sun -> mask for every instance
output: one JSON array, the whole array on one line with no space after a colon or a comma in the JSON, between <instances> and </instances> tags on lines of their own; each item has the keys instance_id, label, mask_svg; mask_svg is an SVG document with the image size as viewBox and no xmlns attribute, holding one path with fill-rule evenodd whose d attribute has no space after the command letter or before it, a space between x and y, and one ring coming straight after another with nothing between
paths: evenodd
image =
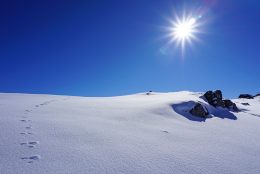
<instances>
[{"instance_id":1,"label":"sun","mask_svg":"<svg viewBox=\"0 0 260 174\"><path fill-rule=\"evenodd\" d=\"M188 19L179 23L177 23L173 26L172 31L173 33L172 34L174 38L178 40L183 41L190 39L193 37L194 37L195 30L196 24L196 20L195 18L192 18Z\"/></svg>"},{"instance_id":2,"label":"sun","mask_svg":"<svg viewBox=\"0 0 260 174\"><path fill-rule=\"evenodd\" d=\"M184 53L185 48L187 44L192 45L193 41L199 40L198 39L198 37L197 37L201 23L199 22L201 18L201 16L197 15L184 15L181 17L180 17L176 15L174 19L169 19L168 17L169 24L170 25L166 27L167 31L167 33L166 37L169 39L168 44L174 44L176 48L177 47L181 48L181 52Z\"/></svg>"},{"instance_id":3,"label":"sun","mask_svg":"<svg viewBox=\"0 0 260 174\"><path fill-rule=\"evenodd\" d=\"M182 50L184 50L187 42L191 44L192 40L196 40L196 33L198 33L198 23L196 18L194 17L187 17L183 16L181 20L178 16L176 19L176 20L171 22L170 31L171 42L174 42L178 44L176 45L181 45Z\"/></svg>"}]
</instances>

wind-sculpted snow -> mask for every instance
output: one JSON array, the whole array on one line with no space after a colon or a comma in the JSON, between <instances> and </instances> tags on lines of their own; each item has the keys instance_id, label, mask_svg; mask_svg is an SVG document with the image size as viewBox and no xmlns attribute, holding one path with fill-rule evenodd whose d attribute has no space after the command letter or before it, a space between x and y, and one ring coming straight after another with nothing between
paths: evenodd
<instances>
[{"instance_id":1,"label":"wind-sculpted snow","mask_svg":"<svg viewBox=\"0 0 260 174\"><path fill-rule=\"evenodd\" d=\"M104 173L113 174L123 173L128 174L156 174L161 173L165 174L194 173L221 173L225 174L236 173L260 173L260 168L259 164L260 158L260 98L251 99L233 99L241 112L235 112L210 106L200 98L201 93L184 92L168 93L152 93L143 93L118 97L96 98L48 95L14 94L0 94L0 174L25 174L29 173L46 174L60 174L69 173L82 174L91 173L100 174ZM206 120L190 115L189 110L196 102L200 102L209 109L210 115Z\"/></svg>"}]
</instances>

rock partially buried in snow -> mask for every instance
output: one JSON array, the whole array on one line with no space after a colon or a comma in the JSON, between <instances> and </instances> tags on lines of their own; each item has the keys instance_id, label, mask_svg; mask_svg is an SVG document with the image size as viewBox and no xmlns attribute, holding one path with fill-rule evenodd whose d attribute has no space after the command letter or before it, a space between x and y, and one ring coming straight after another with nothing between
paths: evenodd
<instances>
[{"instance_id":1,"label":"rock partially buried in snow","mask_svg":"<svg viewBox=\"0 0 260 174\"><path fill-rule=\"evenodd\" d=\"M206 118L209 113L206 107L205 107L201 104L200 103L196 103L194 107L190 110L190 112L192 115L204 118Z\"/></svg>"},{"instance_id":2,"label":"rock partially buried in snow","mask_svg":"<svg viewBox=\"0 0 260 174\"><path fill-rule=\"evenodd\" d=\"M234 103L230 100L223 100L224 103L226 108L231 109L235 111L238 111L238 109L235 103Z\"/></svg>"},{"instance_id":3,"label":"rock partially buried in snow","mask_svg":"<svg viewBox=\"0 0 260 174\"><path fill-rule=\"evenodd\" d=\"M252 99L254 98L252 95L248 94L241 94L240 93L239 98Z\"/></svg>"},{"instance_id":4,"label":"rock partially buried in snow","mask_svg":"<svg viewBox=\"0 0 260 174\"><path fill-rule=\"evenodd\" d=\"M234 111L238 111L238 109L235 103L234 103L230 100L227 99L223 100L223 98L221 90L216 90L215 92L212 91L208 91L203 95L210 105L214 106L215 107L219 107L231 109Z\"/></svg>"},{"instance_id":5,"label":"rock partially buried in snow","mask_svg":"<svg viewBox=\"0 0 260 174\"><path fill-rule=\"evenodd\" d=\"M258 93L253 97L259 97L260 95L260 93Z\"/></svg>"},{"instance_id":6,"label":"rock partially buried in snow","mask_svg":"<svg viewBox=\"0 0 260 174\"><path fill-rule=\"evenodd\" d=\"M145 94L147 95L151 95L153 91L150 90L150 91Z\"/></svg>"},{"instance_id":7,"label":"rock partially buried in snow","mask_svg":"<svg viewBox=\"0 0 260 174\"><path fill-rule=\"evenodd\" d=\"M241 103L242 105L249 106L251 104L247 103Z\"/></svg>"}]
</instances>

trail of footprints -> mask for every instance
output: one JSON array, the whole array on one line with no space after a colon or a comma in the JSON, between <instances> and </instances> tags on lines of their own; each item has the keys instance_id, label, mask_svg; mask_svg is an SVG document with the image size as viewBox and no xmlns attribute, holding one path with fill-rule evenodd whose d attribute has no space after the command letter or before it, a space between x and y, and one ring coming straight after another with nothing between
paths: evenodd
<instances>
[{"instance_id":1,"label":"trail of footprints","mask_svg":"<svg viewBox=\"0 0 260 174\"><path fill-rule=\"evenodd\" d=\"M32 149L38 146L40 143L39 141L31 140L32 136L33 135L34 135L33 131L32 120L29 118L31 118L31 114L33 110L33 109L27 109L24 114L20 120L20 122L24 124L24 131L20 132L20 135L27 138L27 139L31 139L30 140L22 142L20 142L20 145L24 148L28 148ZM33 163L35 161L39 160L42 157L39 155L33 155L31 156L27 156L19 158L29 163ZM34 109L40 108L39 107L47 105L55 101L56 100L49 100L51 101L47 101L38 105L35 105Z\"/></svg>"}]
</instances>

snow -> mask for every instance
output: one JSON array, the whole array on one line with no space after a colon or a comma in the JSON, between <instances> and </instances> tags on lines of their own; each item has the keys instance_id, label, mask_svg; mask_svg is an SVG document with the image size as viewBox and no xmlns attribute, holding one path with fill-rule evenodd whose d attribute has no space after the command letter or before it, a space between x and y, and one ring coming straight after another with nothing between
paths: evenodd
<instances>
[{"instance_id":1,"label":"snow","mask_svg":"<svg viewBox=\"0 0 260 174\"><path fill-rule=\"evenodd\" d=\"M127 96L109 97L83 97L48 95L16 94L0 93L0 174L22 174L35 173L40 174L44 173L57 174L73 173L82 174L90 173L101 174L105 173L112 174L122 173L126 174L193 173L220 173L224 174L237 173L260 173L260 96L253 99L237 99L233 100L241 111L237 113L223 109L210 107L201 97L201 93L184 91L172 93L152 93L148 95L141 93ZM192 116L187 112L194 102L200 102L210 110L211 116L205 120ZM250 103L245 106L241 103Z\"/></svg>"}]
</instances>

